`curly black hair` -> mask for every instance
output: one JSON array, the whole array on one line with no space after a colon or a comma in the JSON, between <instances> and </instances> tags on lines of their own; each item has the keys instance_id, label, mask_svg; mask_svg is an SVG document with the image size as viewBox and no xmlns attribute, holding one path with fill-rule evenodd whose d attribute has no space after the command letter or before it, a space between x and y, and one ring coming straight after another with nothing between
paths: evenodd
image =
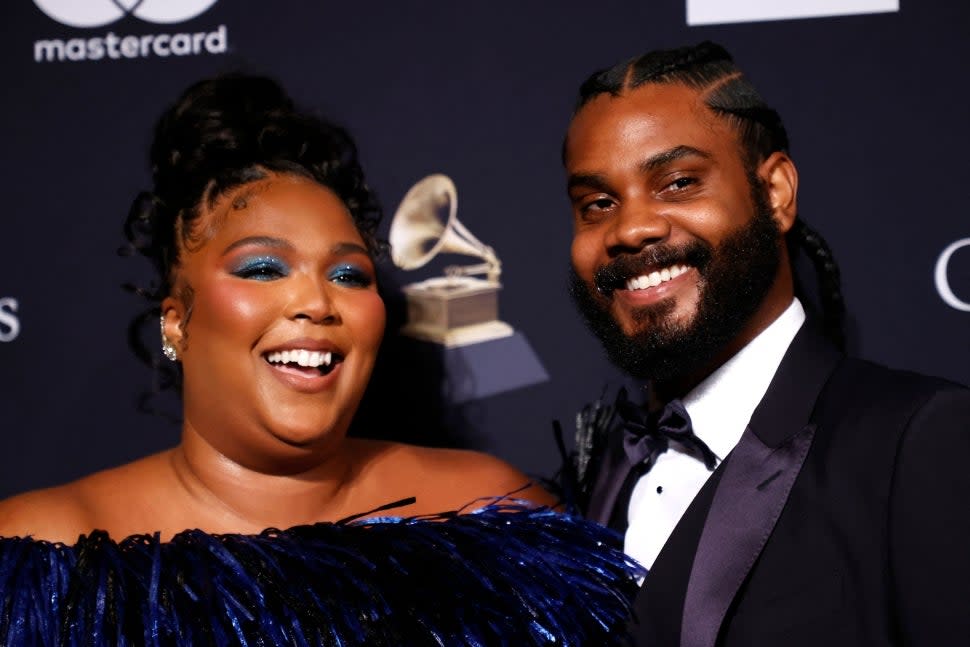
<instances>
[{"instance_id":1,"label":"curly black hair","mask_svg":"<svg viewBox=\"0 0 970 647\"><path fill-rule=\"evenodd\" d=\"M382 253L383 245L375 236L382 214L380 205L365 181L354 141L345 129L298 108L277 81L262 76L229 74L193 83L161 116L156 125L150 153L153 189L137 194L123 227L128 243L120 252L126 255L140 254L150 260L157 275L150 287L124 286L149 301L151 305L131 322L128 342L137 356L160 371L155 390L181 385L180 368L161 361L157 343L145 344L141 330L160 316L160 303L174 289L174 272L199 216L230 190L277 172L307 177L332 190L347 207L369 251L376 257Z\"/></svg>"}]
</instances>

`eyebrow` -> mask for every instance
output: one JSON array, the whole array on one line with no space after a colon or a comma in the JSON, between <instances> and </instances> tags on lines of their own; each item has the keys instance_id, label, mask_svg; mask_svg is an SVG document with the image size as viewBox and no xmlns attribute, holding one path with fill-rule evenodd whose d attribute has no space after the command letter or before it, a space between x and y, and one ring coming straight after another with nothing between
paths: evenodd
<instances>
[{"instance_id":1,"label":"eyebrow","mask_svg":"<svg viewBox=\"0 0 970 647\"><path fill-rule=\"evenodd\" d=\"M686 145L681 145L656 154L638 164L639 173L648 173L653 172L675 161L690 157L696 157L704 159L712 159L711 155L705 151ZM587 186L608 192L611 187L604 174L593 173L578 173L569 176L567 183L567 191L577 186Z\"/></svg>"},{"instance_id":2,"label":"eyebrow","mask_svg":"<svg viewBox=\"0 0 970 647\"><path fill-rule=\"evenodd\" d=\"M579 186L591 187L604 192L609 192L610 186L607 181L605 176L601 174L591 173L578 173L569 175L567 183L567 191Z\"/></svg>"},{"instance_id":3,"label":"eyebrow","mask_svg":"<svg viewBox=\"0 0 970 647\"><path fill-rule=\"evenodd\" d=\"M264 236L252 236L237 240L226 247L223 251L223 256L240 247L252 245L253 246L268 247L272 248L289 250L294 247L287 241L279 238Z\"/></svg>"},{"instance_id":4,"label":"eyebrow","mask_svg":"<svg viewBox=\"0 0 970 647\"><path fill-rule=\"evenodd\" d=\"M656 154L639 164L639 168L641 172L645 173L654 171L675 161L688 157L698 157L704 159L711 159L711 155L705 151L689 146L681 145Z\"/></svg>"},{"instance_id":5,"label":"eyebrow","mask_svg":"<svg viewBox=\"0 0 970 647\"><path fill-rule=\"evenodd\" d=\"M284 250L292 250L294 245L283 239L265 236L253 236L240 239L227 246L223 252L223 256L238 248L253 245L251 246L267 247ZM341 256L355 254L362 254L370 256L367 248L357 243L351 242L338 242L331 247L330 252L336 256Z\"/></svg>"},{"instance_id":6,"label":"eyebrow","mask_svg":"<svg viewBox=\"0 0 970 647\"><path fill-rule=\"evenodd\" d=\"M357 243L349 242L341 242L334 245L331 249L331 253L336 256L359 254L370 256L369 250L365 247Z\"/></svg>"}]
</instances>

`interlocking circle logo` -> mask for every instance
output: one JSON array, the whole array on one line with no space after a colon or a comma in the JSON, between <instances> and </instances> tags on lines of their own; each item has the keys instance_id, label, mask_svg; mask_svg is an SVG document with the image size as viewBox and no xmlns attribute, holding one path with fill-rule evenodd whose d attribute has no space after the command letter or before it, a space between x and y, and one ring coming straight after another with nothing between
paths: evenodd
<instances>
[{"instance_id":1,"label":"interlocking circle logo","mask_svg":"<svg viewBox=\"0 0 970 647\"><path fill-rule=\"evenodd\" d=\"M52 19L73 27L98 27L112 23L130 14L147 22L168 24L182 22L198 16L215 4L218 0L34 0L35 5Z\"/></svg>"}]
</instances>

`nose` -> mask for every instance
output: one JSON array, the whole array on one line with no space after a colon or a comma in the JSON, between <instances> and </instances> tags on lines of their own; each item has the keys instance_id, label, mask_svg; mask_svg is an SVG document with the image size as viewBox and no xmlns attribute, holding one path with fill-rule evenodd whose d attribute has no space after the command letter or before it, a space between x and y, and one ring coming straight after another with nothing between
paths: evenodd
<instances>
[{"instance_id":1,"label":"nose","mask_svg":"<svg viewBox=\"0 0 970 647\"><path fill-rule=\"evenodd\" d=\"M618 207L618 211L610 221L605 241L608 253L612 256L624 253L636 253L649 245L663 240L669 237L671 230L670 220L654 205L639 201L628 201Z\"/></svg>"},{"instance_id":2,"label":"nose","mask_svg":"<svg viewBox=\"0 0 970 647\"><path fill-rule=\"evenodd\" d=\"M323 278L319 278L305 274L301 274L291 278L291 293L286 312L287 318L297 320L302 319L317 324L331 324L340 322L338 310L330 292L331 284Z\"/></svg>"}]
</instances>

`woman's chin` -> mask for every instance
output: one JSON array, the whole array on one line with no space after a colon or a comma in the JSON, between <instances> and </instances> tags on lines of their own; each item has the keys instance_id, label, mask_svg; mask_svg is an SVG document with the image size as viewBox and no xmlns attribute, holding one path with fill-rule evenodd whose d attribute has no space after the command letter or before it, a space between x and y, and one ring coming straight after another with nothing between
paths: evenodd
<instances>
[{"instance_id":1,"label":"woman's chin","mask_svg":"<svg viewBox=\"0 0 970 647\"><path fill-rule=\"evenodd\" d=\"M252 457L254 463L247 466L254 471L269 475L285 476L306 473L330 464L340 453L341 442L317 435L311 436L290 431L285 433L273 433L273 448L262 448L258 454Z\"/></svg>"},{"instance_id":2,"label":"woman's chin","mask_svg":"<svg viewBox=\"0 0 970 647\"><path fill-rule=\"evenodd\" d=\"M332 425L308 426L299 426L288 425L284 426L273 426L268 429L269 433L281 446L289 448L298 453L314 453L338 446L345 433L336 431Z\"/></svg>"}]
</instances>

